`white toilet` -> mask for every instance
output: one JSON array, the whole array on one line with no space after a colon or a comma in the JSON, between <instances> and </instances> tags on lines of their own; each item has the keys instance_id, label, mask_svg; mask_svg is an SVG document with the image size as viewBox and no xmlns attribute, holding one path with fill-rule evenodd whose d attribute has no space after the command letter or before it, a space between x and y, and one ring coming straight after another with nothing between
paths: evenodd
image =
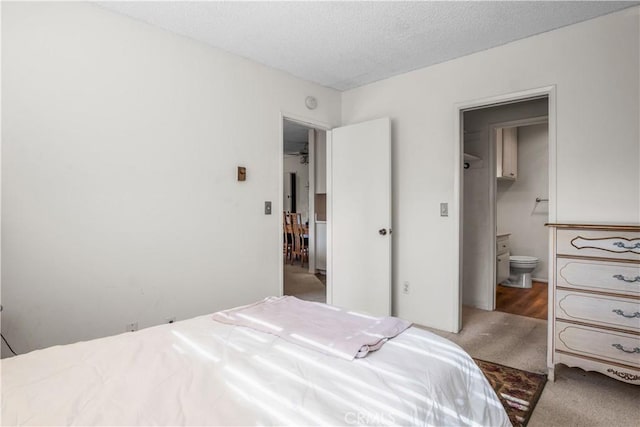
<instances>
[{"instance_id":1,"label":"white toilet","mask_svg":"<svg viewBox=\"0 0 640 427\"><path fill-rule=\"evenodd\" d=\"M529 256L510 256L510 279L502 283L502 284L506 286L521 288L532 288L531 274L536 268L539 262L538 258Z\"/></svg>"}]
</instances>

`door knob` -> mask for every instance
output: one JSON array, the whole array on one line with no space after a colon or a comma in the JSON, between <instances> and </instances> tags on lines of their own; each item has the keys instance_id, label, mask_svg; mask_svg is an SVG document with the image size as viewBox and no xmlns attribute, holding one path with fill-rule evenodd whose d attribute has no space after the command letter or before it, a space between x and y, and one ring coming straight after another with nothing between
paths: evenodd
<instances>
[{"instance_id":1,"label":"door knob","mask_svg":"<svg viewBox=\"0 0 640 427\"><path fill-rule=\"evenodd\" d=\"M383 228L378 231L380 235L384 235L383 236L387 234L387 230L384 228Z\"/></svg>"}]
</instances>

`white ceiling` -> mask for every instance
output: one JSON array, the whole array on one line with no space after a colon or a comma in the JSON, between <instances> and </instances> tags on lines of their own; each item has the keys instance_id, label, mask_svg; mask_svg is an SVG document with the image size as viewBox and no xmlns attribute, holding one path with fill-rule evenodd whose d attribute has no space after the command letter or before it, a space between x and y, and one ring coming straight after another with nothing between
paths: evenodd
<instances>
[{"instance_id":1,"label":"white ceiling","mask_svg":"<svg viewBox=\"0 0 640 427\"><path fill-rule=\"evenodd\" d=\"M303 125L289 120L284 119L283 124L284 154L296 154L304 151L308 151L308 133L309 127Z\"/></svg>"},{"instance_id":2,"label":"white ceiling","mask_svg":"<svg viewBox=\"0 0 640 427\"><path fill-rule=\"evenodd\" d=\"M289 2L243 2L142 1L138 2L97 2L102 6L195 39L310 81L339 90L345 90L409 71L431 65L592 18L638 4L637 2L603 1L549 1L449 2L427 1L410 2L390 1L325 2L321 1Z\"/></svg>"}]
</instances>

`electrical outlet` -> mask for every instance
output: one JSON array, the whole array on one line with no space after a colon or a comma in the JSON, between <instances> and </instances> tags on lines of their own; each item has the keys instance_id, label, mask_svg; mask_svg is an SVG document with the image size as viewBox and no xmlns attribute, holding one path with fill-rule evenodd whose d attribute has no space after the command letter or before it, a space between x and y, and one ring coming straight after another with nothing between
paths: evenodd
<instances>
[{"instance_id":1,"label":"electrical outlet","mask_svg":"<svg viewBox=\"0 0 640 427\"><path fill-rule=\"evenodd\" d=\"M271 215L272 211L272 202L270 201L265 201L264 211L265 215Z\"/></svg>"},{"instance_id":2,"label":"electrical outlet","mask_svg":"<svg viewBox=\"0 0 640 427\"><path fill-rule=\"evenodd\" d=\"M407 281L406 280L403 284L402 292L405 294L409 294L410 292L410 283Z\"/></svg>"},{"instance_id":3,"label":"electrical outlet","mask_svg":"<svg viewBox=\"0 0 640 427\"><path fill-rule=\"evenodd\" d=\"M133 332L138 330L138 322L135 322L127 324L126 325L125 327L127 332Z\"/></svg>"},{"instance_id":4,"label":"electrical outlet","mask_svg":"<svg viewBox=\"0 0 640 427\"><path fill-rule=\"evenodd\" d=\"M172 317L166 318L166 323L170 324L175 322L176 321L176 317L174 316Z\"/></svg>"},{"instance_id":5,"label":"electrical outlet","mask_svg":"<svg viewBox=\"0 0 640 427\"><path fill-rule=\"evenodd\" d=\"M448 215L448 203L440 203L440 216L445 217L449 216Z\"/></svg>"}]
</instances>

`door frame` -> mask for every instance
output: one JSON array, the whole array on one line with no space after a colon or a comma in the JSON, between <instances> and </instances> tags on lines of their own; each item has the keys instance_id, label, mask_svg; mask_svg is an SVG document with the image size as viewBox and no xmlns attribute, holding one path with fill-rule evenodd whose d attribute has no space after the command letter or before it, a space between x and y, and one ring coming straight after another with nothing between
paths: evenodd
<instances>
[{"instance_id":1,"label":"door frame","mask_svg":"<svg viewBox=\"0 0 640 427\"><path fill-rule=\"evenodd\" d=\"M454 215L453 258L453 276L457 278L453 288L453 297L452 318L453 332L459 332L462 328L463 240L463 197L464 196L462 169L464 148L463 115L464 111L523 101L546 96L548 100L548 127L549 137L548 141L549 183L549 222L556 222L557 216L556 196L557 192L557 162L556 149L557 89L555 84L526 90L461 102L454 105L454 152L452 169L454 186L453 207L451 211ZM495 239L492 250L495 258ZM492 221L495 221L495 207Z\"/></svg>"},{"instance_id":2,"label":"door frame","mask_svg":"<svg viewBox=\"0 0 640 427\"><path fill-rule=\"evenodd\" d=\"M284 233L282 217L280 215L284 207L284 119L315 129L325 131L328 137L332 128L329 124L292 113L281 111L279 117L279 134L278 163L279 167L278 198L278 205L279 209L277 213L278 219L278 270L279 296L284 296L284 258L282 248L282 237ZM315 152L310 140L309 153L309 207L310 215L315 206L315 195L311 193L315 191ZM309 226L309 247L315 244L315 226ZM330 294L328 283L326 290L327 303ZM329 266L327 263L327 278L329 274ZM314 224L310 217L310 224ZM327 225L329 225L329 218L327 218ZM311 250L309 256L311 259Z\"/></svg>"}]
</instances>

